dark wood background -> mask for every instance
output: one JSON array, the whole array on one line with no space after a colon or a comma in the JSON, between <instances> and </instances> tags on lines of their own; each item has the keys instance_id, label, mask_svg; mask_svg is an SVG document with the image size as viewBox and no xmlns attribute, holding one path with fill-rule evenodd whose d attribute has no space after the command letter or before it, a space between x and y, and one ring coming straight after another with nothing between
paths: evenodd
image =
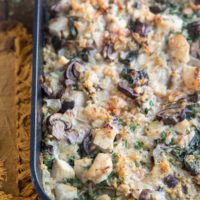
<instances>
[{"instance_id":1,"label":"dark wood background","mask_svg":"<svg viewBox=\"0 0 200 200\"><path fill-rule=\"evenodd\" d=\"M14 20L22 22L27 28L30 32L32 32L33 20L34 2L34 0L0 0L0 20Z\"/></svg>"}]
</instances>

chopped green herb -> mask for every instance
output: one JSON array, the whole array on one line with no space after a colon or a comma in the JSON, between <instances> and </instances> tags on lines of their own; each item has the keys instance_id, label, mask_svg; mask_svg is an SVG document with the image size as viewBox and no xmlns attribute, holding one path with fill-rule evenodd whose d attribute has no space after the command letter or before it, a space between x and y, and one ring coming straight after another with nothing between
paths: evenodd
<instances>
[{"instance_id":1,"label":"chopped green herb","mask_svg":"<svg viewBox=\"0 0 200 200\"><path fill-rule=\"evenodd\" d=\"M71 156L68 161L68 162L71 166L75 166L74 165L75 156Z\"/></svg>"},{"instance_id":2,"label":"chopped green herb","mask_svg":"<svg viewBox=\"0 0 200 200\"><path fill-rule=\"evenodd\" d=\"M90 192L89 190L89 195L91 199L96 199L97 197L97 193L96 192L91 190Z\"/></svg>"},{"instance_id":3,"label":"chopped green herb","mask_svg":"<svg viewBox=\"0 0 200 200\"><path fill-rule=\"evenodd\" d=\"M108 181L114 180L113 179L118 177L117 173L114 171L112 171L108 177Z\"/></svg>"},{"instance_id":4,"label":"chopped green herb","mask_svg":"<svg viewBox=\"0 0 200 200\"><path fill-rule=\"evenodd\" d=\"M137 161L135 161L135 165L138 169L141 165L140 161L135 160Z\"/></svg>"},{"instance_id":5,"label":"chopped green herb","mask_svg":"<svg viewBox=\"0 0 200 200\"><path fill-rule=\"evenodd\" d=\"M86 172L88 170L90 166L84 166L82 167Z\"/></svg>"},{"instance_id":6,"label":"chopped green herb","mask_svg":"<svg viewBox=\"0 0 200 200\"><path fill-rule=\"evenodd\" d=\"M80 184L80 180L77 178L72 179L71 177L71 179L65 178L64 177L64 182L65 184L69 184L76 187Z\"/></svg>"},{"instance_id":7,"label":"chopped green herb","mask_svg":"<svg viewBox=\"0 0 200 200\"><path fill-rule=\"evenodd\" d=\"M128 141L126 140L125 139L124 144L125 148L128 148Z\"/></svg>"},{"instance_id":8,"label":"chopped green herb","mask_svg":"<svg viewBox=\"0 0 200 200\"><path fill-rule=\"evenodd\" d=\"M112 159L115 163L116 161L118 156L117 155L117 154L113 152L112 155Z\"/></svg>"},{"instance_id":9,"label":"chopped green herb","mask_svg":"<svg viewBox=\"0 0 200 200\"><path fill-rule=\"evenodd\" d=\"M53 158L50 156L46 156L45 158L44 156L44 161L43 161L45 165L46 165L48 169L52 169L54 158Z\"/></svg>"},{"instance_id":10,"label":"chopped green herb","mask_svg":"<svg viewBox=\"0 0 200 200\"><path fill-rule=\"evenodd\" d=\"M76 28L74 23L75 19L76 18L70 17L68 22L69 34L69 38L72 39L76 39L78 34L78 32Z\"/></svg>"},{"instance_id":11,"label":"chopped green herb","mask_svg":"<svg viewBox=\"0 0 200 200\"><path fill-rule=\"evenodd\" d=\"M173 127L169 127L171 128L167 128L167 131L171 133L173 135L175 135L175 131Z\"/></svg>"},{"instance_id":12,"label":"chopped green herb","mask_svg":"<svg viewBox=\"0 0 200 200\"><path fill-rule=\"evenodd\" d=\"M160 135L163 141L164 140L165 141L167 137L166 132L162 131L160 134Z\"/></svg>"},{"instance_id":13,"label":"chopped green herb","mask_svg":"<svg viewBox=\"0 0 200 200\"><path fill-rule=\"evenodd\" d=\"M128 107L128 111L131 112L132 108L133 107Z\"/></svg>"},{"instance_id":14,"label":"chopped green herb","mask_svg":"<svg viewBox=\"0 0 200 200\"><path fill-rule=\"evenodd\" d=\"M151 107L154 106L154 102L151 100L150 99L149 104Z\"/></svg>"},{"instance_id":15,"label":"chopped green herb","mask_svg":"<svg viewBox=\"0 0 200 200\"><path fill-rule=\"evenodd\" d=\"M143 142L137 141L134 143L134 148L138 150L142 149L144 144Z\"/></svg>"},{"instance_id":16,"label":"chopped green herb","mask_svg":"<svg viewBox=\"0 0 200 200\"><path fill-rule=\"evenodd\" d=\"M135 123L131 123L130 126L130 131L133 132L135 131L136 127L137 127Z\"/></svg>"},{"instance_id":17,"label":"chopped green herb","mask_svg":"<svg viewBox=\"0 0 200 200\"><path fill-rule=\"evenodd\" d=\"M122 179L118 178L117 181L118 186L119 185L123 183L124 181Z\"/></svg>"},{"instance_id":18,"label":"chopped green herb","mask_svg":"<svg viewBox=\"0 0 200 200\"><path fill-rule=\"evenodd\" d=\"M194 155L195 159L200 159L200 152L194 152Z\"/></svg>"},{"instance_id":19,"label":"chopped green herb","mask_svg":"<svg viewBox=\"0 0 200 200\"><path fill-rule=\"evenodd\" d=\"M146 115L147 115L150 109L146 108L145 107L144 112Z\"/></svg>"},{"instance_id":20,"label":"chopped green herb","mask_svg":"<svg viewBox=\"0 0 200 200\"><path fill-rule=\"evenodd\" d=\"M174 164L175 163L175 159L171 157L167 160L172 164Z\"/></svg>"},{"instance_id":21,"label":"chopped green herb","mask_svg":"<svg viewBox=\"0 0 200 200\"><path fill-rule=\"evenodd\" d=\"M183 149L179 148L173 148L172 153L174 155L179 159L182 161L183 161L185 153Z\"/></svg>"},{"instance_id":22,"label":"chopped green herb","mask_svg":"<svg viewBox=\"0 0 200 200\"><path fill-rule=\"evenodd\" d=\"M118 119L119 123L121 126L125 126L126 124L122 119Z\"/></svg>"},{"instance_id":23,"label":"chopped green herb","mask_svg":"<svg viewBox=\"0 0 200 200\"><path fill-rule=\"evenodd\" d=\"M181 10L180 4L170 4L169 9L169 13L172 14L180 15L181 13L180 8Z\"/></svg>"},{"instance_id":24,"label":"chopped green herb","mask_svg":"<svg viewBox=\"0 0 200 200\"><path fill-rule=\"evenodd\" d=\"M75 200L87 200L86 197L85 198L83 194L81 194L78 199Z\"/></svg>"}]
</instances>

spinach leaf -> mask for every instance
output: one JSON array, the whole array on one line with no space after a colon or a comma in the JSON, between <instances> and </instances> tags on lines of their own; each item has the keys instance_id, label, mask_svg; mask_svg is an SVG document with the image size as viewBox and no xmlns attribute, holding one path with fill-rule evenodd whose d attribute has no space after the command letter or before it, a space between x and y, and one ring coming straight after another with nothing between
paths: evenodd
<instances>
[{"instance_id":1,"label":"spinach leaf","mask_svg":"<svg viewBox=\"0 0 200 200\"><path fill-rule=\"evenodd\" d=\"M78 30L76 28L74 23L75 19L74 17L70 16L68 21L69 35L69 39L72 39L73 40L77 38L78 34Z\"/></svg>"}]
</instances>

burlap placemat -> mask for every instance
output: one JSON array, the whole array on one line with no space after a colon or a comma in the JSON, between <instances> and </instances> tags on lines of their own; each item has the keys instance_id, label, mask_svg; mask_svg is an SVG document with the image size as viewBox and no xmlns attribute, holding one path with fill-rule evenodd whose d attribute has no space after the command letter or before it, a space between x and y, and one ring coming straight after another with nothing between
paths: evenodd
<instances>
[{"instance_id":1,"label":"burlap placemat","mask_svg":"<svg viewBox=\"0 0 200 200\"><path fill-rule=\"evenodd\" d=\"M29 159L30 127L31 94L31 75L32 53L32 37L27 32L25 28L19 23L10 23L0 22L0 113L1 111L0 118L0 200L15 199L40 199L35 191L31 181L29 164L30 158Z\"/></svg>"}]
</instances>

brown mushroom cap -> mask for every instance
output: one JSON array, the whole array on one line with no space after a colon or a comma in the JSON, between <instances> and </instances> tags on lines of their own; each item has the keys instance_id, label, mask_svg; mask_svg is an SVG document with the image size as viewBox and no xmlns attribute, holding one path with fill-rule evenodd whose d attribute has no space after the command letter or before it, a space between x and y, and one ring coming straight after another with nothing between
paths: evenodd
<instances>
[{"instance_id":1,"label":"brown mushroom cap","mask_svg":"<svg viewBox=\"0 0 200 200\"><path fill-rule=\"evenodd\" d=\"M87 134L83 140L82 145L83 153L86 155L90 155L91 154L91 150L92 138L92 131L90 130L88 134Z\"/></svg>"},{"instance_id":2,"label":"brown mushroom cap","mask_svg":"<svg viewBox=\"0 0 200 200\"><path fill-rule=\"evenodd\" d=\"M57 112L61 113L65 113L67 110L72 109L74 108L75 104L75 102L73 101L63 101L62 104L61 109Z\"/></svg>"},{"instance_id":3,"label":"brown mushroom cap","mask_svg":"<svg viewBox=\"0 0 200 200\"><path fill-rule=\"evenodd\" d=\"M127 82L125 81L121 81L118 85L118 90L127 96L133 99L134 99L140 95L136 93L135 93L131 87L129 87Z\"/></svg>"},{"instance_id":4,"label":"brown mushroom cap","mask_svg":"<svg viewBox=\"0 0 200 200\"><path fill-rule=\"evenodd\" d=\"M47 119L48 126L51 133L57 140L59 140L63 139L66 135L66 131L67 131L72 128L71 122L65 120L65 122L63 116L63 115L59 113L56 113L52 115Z\"/></svg>"},{"instance_id":5,"label":"brown mushroom cap","mask_svg":"<svg viewBox=\"0 0 200 200\"><path fill-rule=\"evenodd\" d=\"M148 74L143 70L139 70L139 71L132 69L124 69L121 74L121 75L124 80L118 83L118 90L125 94L127 96L133 99L137 98L138 97L143 94L144 90L144 86L148 84L149 80Z\"/></svg>"},{"instance_id":6,"label":"brown mushroom cap","mask_svg":"<svg viewBox=\"0 0 200 200\"><path fill-rule=\"evenodd\" d=\"M152 29L150 24L141 22L138 20L134 21L136 22L130 21L129 25L129 29L134 32L137 33L142 37L147 37L148 35L151 31L151 29Z\"/></svg>"},{"instance_id":7,"label":"brown mushroom cap","mask_svg":"<svg viewBox=\"0 0 200 200\"><path fill-rule=\"evenodd\" d=\"M193 57L200 60L200 39L196 40L196 41L192 43L190 51L192 57Z\"/></svg>"},{"instance_id":8,"label":"brown mushroom cap","mask_svg":"<svg viewBox=\"0 0 200 200\"><path fill-rule=\"evenodd\" d=\"M179 180L175 177L171 175L169 175L164 178L164 183L170 188L174 188L179 182Z\"/></svg>"},{"instance_id":9,"label":"brown mushroom cap","mask_svg":"<svg viewBox=\"0 0 200 200\"><path fill-rule=\"evenodd\" d=\"M152 190L148 189L143 189L139 196L139 200L152 200L153 199L152 194Z\"/></svg>"},{"instance_id":10,"label":"brown mushroom cap","mask_svg":"<svg viewBox=\"0 0 200 200\"><path fill-rule=\"evenodd\" d=\"M79 61L75 60L71 60L70 62L66 64L67 68L65 74L66 79L72 80L73 81L77 81L79 77L80 73L79 75L78 67L79 68L81 64Z\"/></svg>"},{"instance_id":11,"label":"brown mushroom cap","mask_svg":"<svg viewBox=\"0 0 200 200\"><path fill-rule=\"evenodd\" d=\"M189 95L185 97L180 99L176 102L171 104L166 105L164 109L157 113L156 118L157 120L161 120L163 121L165 125L174 125L182 121L186 118L188 114L192 112L192 108L188 108L192 105L193 106L197 104L197 103L200 99L200 92L196 92L194 93Z\"/></svg>"}]
</instances>

